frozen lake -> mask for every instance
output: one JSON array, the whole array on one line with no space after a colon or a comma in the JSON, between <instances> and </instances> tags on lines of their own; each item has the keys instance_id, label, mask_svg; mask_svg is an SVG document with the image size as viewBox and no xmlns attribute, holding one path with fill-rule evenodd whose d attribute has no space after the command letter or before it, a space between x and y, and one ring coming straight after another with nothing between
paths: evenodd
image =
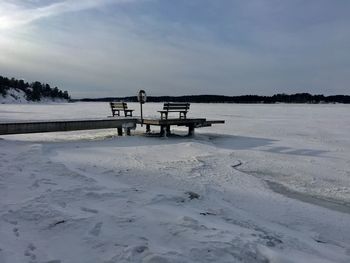
<instances>
[{"instance_id":1,"label":"frozen lake","mask_svg":"<svg viewBox=\"0 0 350 263\"><path fill-rule=\"evenodd\" d=\"M350 105L289 105L191 104L190 117L205 117L209 119L224 119L226 124L196 130L196 136L192 138L171 137L167 138L144 137L141 133L144 128L138 127L131 137L117 137L116 130L87 131L3 136L0 143L0 262L214 262L350 262ZM108 103L73 103L69 104L44 104L0 105L0 121L29 120L43 120L105 117L110 115ZM158 116L157 112L163 105L159 103L145 103L144 108L145 116ZM130 103L130 107L139 115L139 105Z\"/></svg>"}]
</instances>

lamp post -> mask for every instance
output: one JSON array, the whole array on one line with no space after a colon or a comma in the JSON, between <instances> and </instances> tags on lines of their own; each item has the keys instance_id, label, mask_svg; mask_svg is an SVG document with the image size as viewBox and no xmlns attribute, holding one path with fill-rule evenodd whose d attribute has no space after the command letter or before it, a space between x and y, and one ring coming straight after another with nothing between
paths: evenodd
<instances>
[{"instance_id":1,"label":"lamp post","mask_svg":"<svg viewBox=\"0 0 350 263\"><path fill-rule=\"evenodd\" d=\"M146 102L147 98L146 93L144 90L140 90L138 93L138 94L137 98L140 103L141 120L141 126L143 126L143 107L142 105Z\"/></svg>"}]
</instances>

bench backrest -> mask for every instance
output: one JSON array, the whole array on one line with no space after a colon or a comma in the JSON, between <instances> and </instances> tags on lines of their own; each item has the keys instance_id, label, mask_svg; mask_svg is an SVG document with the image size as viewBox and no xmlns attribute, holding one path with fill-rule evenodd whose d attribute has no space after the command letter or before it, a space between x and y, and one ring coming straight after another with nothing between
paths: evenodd
<instances>
[{"instance_id":1,"label":"bench backrest","mask_svg":"<svg viewBox=\"0 0 350 263\"><path fill-rule=\"evenodd\" d=\"M124 110L128 109L127 103L125 102L110 102L110 106L112 110Z\"/></svg>"},{"instance_id":2,"label":"bench backrest","mask_svg":"<svg viewBox=\"0 0 350 263\"><path fill-rule=\"evenodd\" d=\"M190 107L190 103L164 103L163 110L168 111L183 111L187 112L188 111Z\"/></svg>"}]
</instances>

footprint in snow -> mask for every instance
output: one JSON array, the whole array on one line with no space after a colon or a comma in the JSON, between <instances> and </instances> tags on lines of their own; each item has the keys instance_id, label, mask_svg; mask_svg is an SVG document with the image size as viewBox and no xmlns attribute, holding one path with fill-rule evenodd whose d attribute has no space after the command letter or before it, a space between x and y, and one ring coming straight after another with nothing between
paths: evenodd
<instances>
[{"instance_id":1,"label":"footprint in snow","mask_svg":"<svg viewBox=\"0 0 350 263\"><path fill-rule=\"evenodd\" d=\"M30 243L24 253L25 256L30 258L32 261L30 262L35 262L36 258L36 256L34 252L36 248L32 243Z\"/></svg>"},{"instance_id":2,"label":"footprint in snow","mask_svg":"<svg viewBox=\"0 0 350 263\"><path fill-rule=\"evenodd\" d=\"M2 217L3 221L4 221L10 224L14 225L18 225L18 221L14 220L12 220L6 217L6 215L5 215ZM8 210L9 213L13 213L13 211L12 210Z\"/></svg>"},{"instance_id":3,"label":"footprint in snow","mask_svg":"<svg viewBox=\"0 0 350 263\"><path fill-rule=\"evenodd\" d=\"M96 223L94 227L91 229L89 233L92 235L96 236L100 236L98 235L100 234L103 223L101 222L97 223Z\"/></svg>"},{"instance_id":4,"label":"footprint in snow","mask_svg":"<svg viewBox=\"0 0 350 263\"><path fill-rule=\"evenodd\" d=\"M58 184L53 182L49 179L38 179L36 180L35 180L33 184L32 184L30 188L37 188L41 186L42 184L51 185L56 185ZM35 177L36 176L32 177L35 178Z\"/></svg>"},{"instance_id":5,"label":"footprint in snow","mask_svg":"<svg viewBox=\"0 0 350 263\"><path fill-rule=\"evenodd\" d=\"M85 212L87 212L95 214L99 213L99 211L95 209L88 208L84 207L81 207L80 209Z\"/></svg>"},{"instance_id":6,"label":"footprint in snow","mask_svg":"<svg viewBox=\"0 0 350 263\"><path fill-rule=\"evenodd\" d=\"M189 191L184 194L187 194L189 199L191 200L195 199L199 199L200 195L194 192L190 191Z\"/></svg>"},{"instance_id":7,"label":"footprint in snow","mask_svg":"<svg viewBox=\"0 0 350 263\"><path fill-rule=\"evenodd\" d=\"M13 228L13 232L17 238L18 236L19 238L19 229L17 228Z\"/></svg>"}]
</instances>

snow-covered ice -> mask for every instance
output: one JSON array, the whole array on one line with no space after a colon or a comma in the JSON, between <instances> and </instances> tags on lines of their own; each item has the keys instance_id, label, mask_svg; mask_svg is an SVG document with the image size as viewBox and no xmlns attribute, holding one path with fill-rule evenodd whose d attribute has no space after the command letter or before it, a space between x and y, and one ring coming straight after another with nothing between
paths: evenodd
<instances>
[{"instance_id":1,"label":"snow-covered ice","mask_svg":"<svg viewBox=\"0 0 350 263\"><path fill-rule=\"evenodd\" d=\"M176 137L162 138L142 136L140 126L131 137L118 137L115 130L107 130L1 136L0 142L0 263L33 262L59 263L134 262L350 262L350 105L283 105L191 104L190 116L226 120L226 124L196 130L196 137ZM105 117L110 114L107 103L71 103L73 104L0 105L0 121ZM143 106L147 116L155 115L161 104L148 103ZM137 103L130 106L138 111ZM176 128L176 133L181 133L181 128Z\"/></svg>"}]
</instances>

